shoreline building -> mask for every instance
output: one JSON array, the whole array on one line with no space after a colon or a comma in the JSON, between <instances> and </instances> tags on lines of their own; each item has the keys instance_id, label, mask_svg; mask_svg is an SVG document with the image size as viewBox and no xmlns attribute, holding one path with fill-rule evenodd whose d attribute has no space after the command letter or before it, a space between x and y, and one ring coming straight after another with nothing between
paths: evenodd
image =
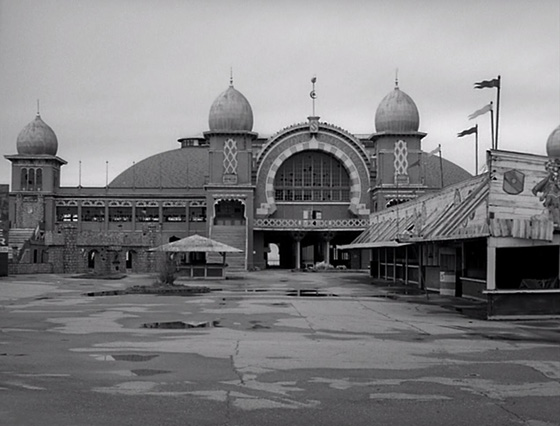
<instances>
[{"instance_id":1,"label":"shoreline building","mask_svg":"<svg viewBox=\"0 0 560 426\"><path fill-rule=\"evenodd\" d=\"M253 131L253 113L249 100L231 85L216 98L209 111L208 129L198 136L179 138L180 147L151 156L126 169L105 187L61 187L60 178L65 161L57 156L58 142L55 132L38 116L21 131L17 139L17 154L5 155L12 165L12 180L9 195L9 228L7 245L10 249L10 273L143 272L156 271L156 258L150 248L196 234L205 236L242 250L228 257L229 268L240 270L270 267L266 257L273 245L280 258L274 263L283 268L298 268L320 262L362 269L369 267L370 255L356 252L352 258L337 247L350 243L368 227L372 213L441 189L470 178L471 174L449 161L422 151L422 140L427 134L419 131L419 114L415 102L397 86L381 101L375 114L375 132L365 135L353 134L314 115L301 122L288 126L267 139ZM212 257L194 253L181 260L186 263L211 262Z\"/></svg>"}]
</instances>

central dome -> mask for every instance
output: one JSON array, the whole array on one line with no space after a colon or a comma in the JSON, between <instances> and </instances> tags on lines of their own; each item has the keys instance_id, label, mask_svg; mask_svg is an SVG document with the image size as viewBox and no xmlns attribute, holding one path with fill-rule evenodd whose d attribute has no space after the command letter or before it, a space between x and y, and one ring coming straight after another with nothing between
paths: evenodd
<instances>
[{"instance_id":1,"label":"central dome","mask_svg":"<svg viewBox=\"0 0 560 426\"><path fill-rule=\"evenodd\" d=\"M400 90L397 85L393 91L383 98L377 109L375 117L375 127L377 132L388 132L392 133L409 132L417 132L419 128L419 114L416 105L410 96Z\"/></svg>"},{"instance_id":2,"label":"central dome","mask_svg":"<svg viewBox=\"0 0 560 426\"><path fill-rule=\"evenodd\" d=\"M243 94L238 91L231 85L228 89L219 95L210 108L209 117L209 129L212 131L251 131L253 126L253 114L252 109L248 101Z\"/></svg>"},{"instance_id":3,"label":"central dome","mask_svg":"<svg viewBox=\"0 0 560 426\"><path fill-rule=\"evenodd\" d=\"M27 155L56 155L58 146L58 143L56 135L50 126L48 126L38 114L36 118L22 129L17 138L17 148L18 154Z\"/></svg>"}]
</instances>

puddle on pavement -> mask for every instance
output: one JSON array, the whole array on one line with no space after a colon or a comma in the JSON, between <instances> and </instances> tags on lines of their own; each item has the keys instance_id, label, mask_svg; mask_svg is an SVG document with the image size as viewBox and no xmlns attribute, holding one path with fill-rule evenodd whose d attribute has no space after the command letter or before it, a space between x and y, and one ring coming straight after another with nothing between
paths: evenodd
<instances>
[{"instance_id":1,"label":"puddle on pavement","mask_svg":"<svg viewBox=\"0 0 560 426\"><path fill-rule=\"evenodd\" d=\"M269 329L272 327L261 324L261 321L253 320L255 321L248 321L252 324L251 329L255 330L262 329Z\"/></svg>"},{"instance_id":2,"label":"puddle on pavement","mask_svg":"<svg viewBox=\"0 0 560 426\"><path fill-rule=\"evenodd\" d=\"M135 286L126 289L118 290L98 291L85 293L84 295L92 297L105 296L128 295L160 295L183 296L190 296L208 293L211 291L221 291L221 289L216 289L212 290L208 287L196 286Z\"/></svg>"},{"instance_id":3,"label":"puddle on pavement","mask_svg":"<svg viewBox=\"0 0 560 426\"><path fill-rule=\"evenodd\" d=\"M146 369L133 369L135 370L130 370L134 375L144 377L158 375L170 373L171 371L166 370Z\"/></svg>"},{"instance_id":4,"label":"puddle on pavement","mask_svg":"<svg viewBox=\"0 0 560 426\"><path fill-rule=\"evenodd\" d=\"M315 289L298 289L296 290L292 290L286 291L285 295L292 297L337 297L337 295L333 293L323 292L320 291Z\"/></svg>"},{"instance_id":5,"label":"puddle on pavement","mask_svg":"<svg viewBox=\"0 0 560 426\"><path fill-rule=\"evenodd\" d=\"M122 361L139 362L143 362L148 361L157 357L159 356L157 355L151 355L129 354L113 354L112 357L115 361Z\"/></svg>"},{"instance_id":6,"label":"puddle on pavement","mask_svg":"<svg viewBox=\"0 0 560 426\"><path fill-rule=\"evenodd\" d=\"M198 321L196 322L192 321L188 322L180 321L155 322L149 323L145 323L141 326L144 328L159 329L192 329L203 328L220 327L220 320L214 320L212 321Z\"/></svg>"}]
</instances>

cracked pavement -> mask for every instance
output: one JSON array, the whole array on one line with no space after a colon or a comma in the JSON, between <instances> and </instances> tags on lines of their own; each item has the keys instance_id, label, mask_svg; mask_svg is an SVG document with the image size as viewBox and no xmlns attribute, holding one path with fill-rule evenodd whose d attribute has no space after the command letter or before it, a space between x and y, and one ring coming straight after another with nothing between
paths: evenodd
<instances>
[{"instance_id":1,"label":"cracked pavement","mask_svg":"<svg viewBox=\"0 0 560 426\"><path fill-rule=\"evenodd\" d=\"M486 321L461 313L470 302L436 295L402 294L372 282L367 274L356 272L309 273L284 271L262 271L233 275L227 281L179 281L185 285L207 285L214 291L194 296L122 295L87 298L86 292L120 290L135 285L149 285L155 279L148 275L131 275L119 281L80 279L57 275L5 277L0 282L0 424L52 425L346 425L474 425L505 425L552 426L560 423L560 320ZM206 328L168 329L143 328L143 324L175 321L215 324Z\"/></svg>"}]
</instances>

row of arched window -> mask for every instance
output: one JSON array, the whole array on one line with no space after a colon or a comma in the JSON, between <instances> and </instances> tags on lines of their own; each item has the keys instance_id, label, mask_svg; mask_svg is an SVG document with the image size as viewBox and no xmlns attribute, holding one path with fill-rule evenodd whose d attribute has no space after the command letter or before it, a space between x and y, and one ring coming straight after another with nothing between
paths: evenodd
<instances>
[{"instance_id":1,"label":"row of arched window","mask_svg":"<svg viewBox=\"0 0 560 426\"><path fill-rule=\"evenodd\" d=\"M274 184L276 201L315 202L345 202L349 201L351 181L348 172L338 159L329 154L318 152L312 154L304 152L292 156L282 164L277 173Z\"/></svg>"},{"instance_id":2,"label":"row of arched window","mask_svg":"<svg viewBox=\"0 0 560 426\"><path fill-rule=\"evenodd\" d=\"M21 168L21 190L26 191L41 191L43 188L43 183L42 168Z\"/></svg>"}]
</instances>

